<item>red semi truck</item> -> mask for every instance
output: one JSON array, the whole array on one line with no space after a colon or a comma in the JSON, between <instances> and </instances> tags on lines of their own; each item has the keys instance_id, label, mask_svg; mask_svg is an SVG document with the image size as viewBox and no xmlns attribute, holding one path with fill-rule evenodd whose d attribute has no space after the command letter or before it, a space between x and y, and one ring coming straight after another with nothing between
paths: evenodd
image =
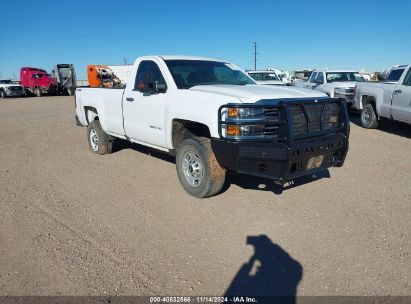
<instances>
[{"instance_id":1,"label":"red semi truck","mask_svg":"<svg viewBox=\"0 0 411 304\"><path fill-rule=\"evenodd\" d=\"M58 87L56 80L51 77L45 70L37 68L27 67L22 67L20 74L20 81L21 85L26 89L26 93L34 94L39 97L45 94L49 94L53 95L57 93Z\"/></svg>"}]
</instances>

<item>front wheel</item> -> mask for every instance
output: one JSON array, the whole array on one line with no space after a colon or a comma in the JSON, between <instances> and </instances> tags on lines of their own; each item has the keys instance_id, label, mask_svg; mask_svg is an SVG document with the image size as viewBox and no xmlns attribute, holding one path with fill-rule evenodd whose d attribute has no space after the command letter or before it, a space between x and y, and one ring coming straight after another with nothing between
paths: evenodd
<instances>
[{"instance_id":1,"label":"front wheel","mask_svg":"<svg viewBox=\"0 0 411 304\"><path fill-rule=\"evenodd\" d=\"M6 94L4 90L1 90L0 93L1 98L4 98L2 99L6 98Z\"/></svg>"},{"instance_id":2,"label":"front wheel","mask_svg":"<svg viewBox=\"0 0 411 304\"><path fill-rule=\"evenodd\" d=\"M225 182L225 171L218 163L212 150L210 139L202 137L192 138L183 141L177 151L176 163L177 175L184 189L191 195L198 198L203 198L212 196L220 192Z\"/></svg>"},{"instance_id":3,"label":"front wheel","mask_svg":"<svg viewBox=\"0 0 411 304\"><path fill-rule=\"evenodd\" d=\"M364 128L370 129L374 129L378 127L378 124L377 115L374 108L372 104L368 104L362 109L361 116L361 123Z\"/></svg>"},{"instance_id":4,"label":"front wheel","mask_svg":"<svg viewBox=\"0 0 411 304\"><path fill-rule=\"evenodd\" d=\"M37 97L41 97L42 95L42 90L40 88L36 88L35 90L35 94Z\"/></svg>"}]
</instances>

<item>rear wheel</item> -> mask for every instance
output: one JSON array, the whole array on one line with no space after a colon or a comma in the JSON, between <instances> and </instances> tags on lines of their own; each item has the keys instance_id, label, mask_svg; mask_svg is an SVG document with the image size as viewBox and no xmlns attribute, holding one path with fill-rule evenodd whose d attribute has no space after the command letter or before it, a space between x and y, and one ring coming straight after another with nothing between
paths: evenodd
<instances>
[{"instance_id":1,"label":"rear wheel","mask_svg":"<svg viewBox=\"0 0 411 304\"><path fill-rule=\"evenodd\" d=\"M90 150L94 153L99 155L108 154L112 152L113 142L108 134L105 133L101 127L99 120L94 120L88 125L87 130L87 136Z\"/></svg>"},{"instance_id":2,"label":"rear wheel","mask_svg":"<svg viewBox=\"0 0 411 304\"><path fill-rule=\"evenodd\" d=\"M198 198L203 198L212 196L220 192L225 182L225 171L218 163L212 150L211 146L210 139L202 137L197 137L184 140L179 147L177 151L176 163L177 175L184 189L191 195Z\"/></svg>"},{"instance_id":3,"label":"rear wheel","mask_svg":"<svg viewBox=\"0 0 411 304\"><path fill-rule=\"evenodd\" d=\"M361 114L361 123L364 128L370 129L374 129L378 127L378 124L377 115L375 111L375 109L372 104L368 104L363 107Z\"/></svg>"}]
</instances>

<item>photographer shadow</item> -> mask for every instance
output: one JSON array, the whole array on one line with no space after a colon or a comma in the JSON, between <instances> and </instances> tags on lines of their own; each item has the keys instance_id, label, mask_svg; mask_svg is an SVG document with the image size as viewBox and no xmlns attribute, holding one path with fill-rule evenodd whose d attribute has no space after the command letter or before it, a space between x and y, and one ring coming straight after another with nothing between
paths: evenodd
<instances>
[{"instance_id":1,"label":"photographer shadow","mask_svg":"<svg viewBox=\"0 0 411 304\"><path fill-rule=\"evenodd\" d=\"M294 303L298 285L303 276L303 268L299 262L295 260L285 251L279 246L275 244L265 235L247 236L247 244L254 246L254 252L249 261L242 266L236 275L225 293L226 297L241 296L270 296L270 298L261 298L258 303Z\"/></svg>"}]
</instances>

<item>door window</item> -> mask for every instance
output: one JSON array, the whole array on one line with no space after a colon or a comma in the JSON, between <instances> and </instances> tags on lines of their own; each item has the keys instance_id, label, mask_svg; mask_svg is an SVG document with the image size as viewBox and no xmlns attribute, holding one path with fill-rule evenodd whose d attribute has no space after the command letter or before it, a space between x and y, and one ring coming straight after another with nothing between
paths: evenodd
<instances>
[{"instance_id":1,"label":"door window","mask_svg":"<svg viewBox=\"0 0 411 304\"><path fill-rule=\"evenodd\" d=\"M411 68L410 68L405 77L403 83L404 86L411 86Z\"/></svg>"},{"instance_id":2,"label":"door window","mask_svg":"<svg viewBox=\"0 0 411 304\"><path fill-rule=\"evenodd\" d=\"M399 81L400 78L405 69L395 69L390 72L386 80L384 81L389 82L395 82Z\"/></svg>"},{"instance_id":3,"label":"door window","mask_svg":"<svg viewBox=\"0 0 411 304\"><path fill-rule=\"evenodd\" d=\"M313 72L311 76L310 82L314 83L314 81L318 73L317 72Z\"/></svg>"},{"instance_id":4,"label":"door window","mask_svg":"<svg viewBox=\"0 0 411 304\"><path fill-rule=\"evenodd\" d=\"M322 72L319 72L316 78L316 81L322 83L324 83L324 76Z\"/></svg>"},{"instance_id":5,"label":"door window","mask_svg":"<svg viewBox=\"0 0 411 304\"><path fill-rule=\"evenodd\" d=\"M135 81L134 90L139 90L138 87L138 83L143 82L147 83L152 85L156 83L159 84L164 84L165 86L165 81L160 70L158 66L155 62L147 60L141 62L138 68L138 69Z\"/></svg>"}]
</instances>

